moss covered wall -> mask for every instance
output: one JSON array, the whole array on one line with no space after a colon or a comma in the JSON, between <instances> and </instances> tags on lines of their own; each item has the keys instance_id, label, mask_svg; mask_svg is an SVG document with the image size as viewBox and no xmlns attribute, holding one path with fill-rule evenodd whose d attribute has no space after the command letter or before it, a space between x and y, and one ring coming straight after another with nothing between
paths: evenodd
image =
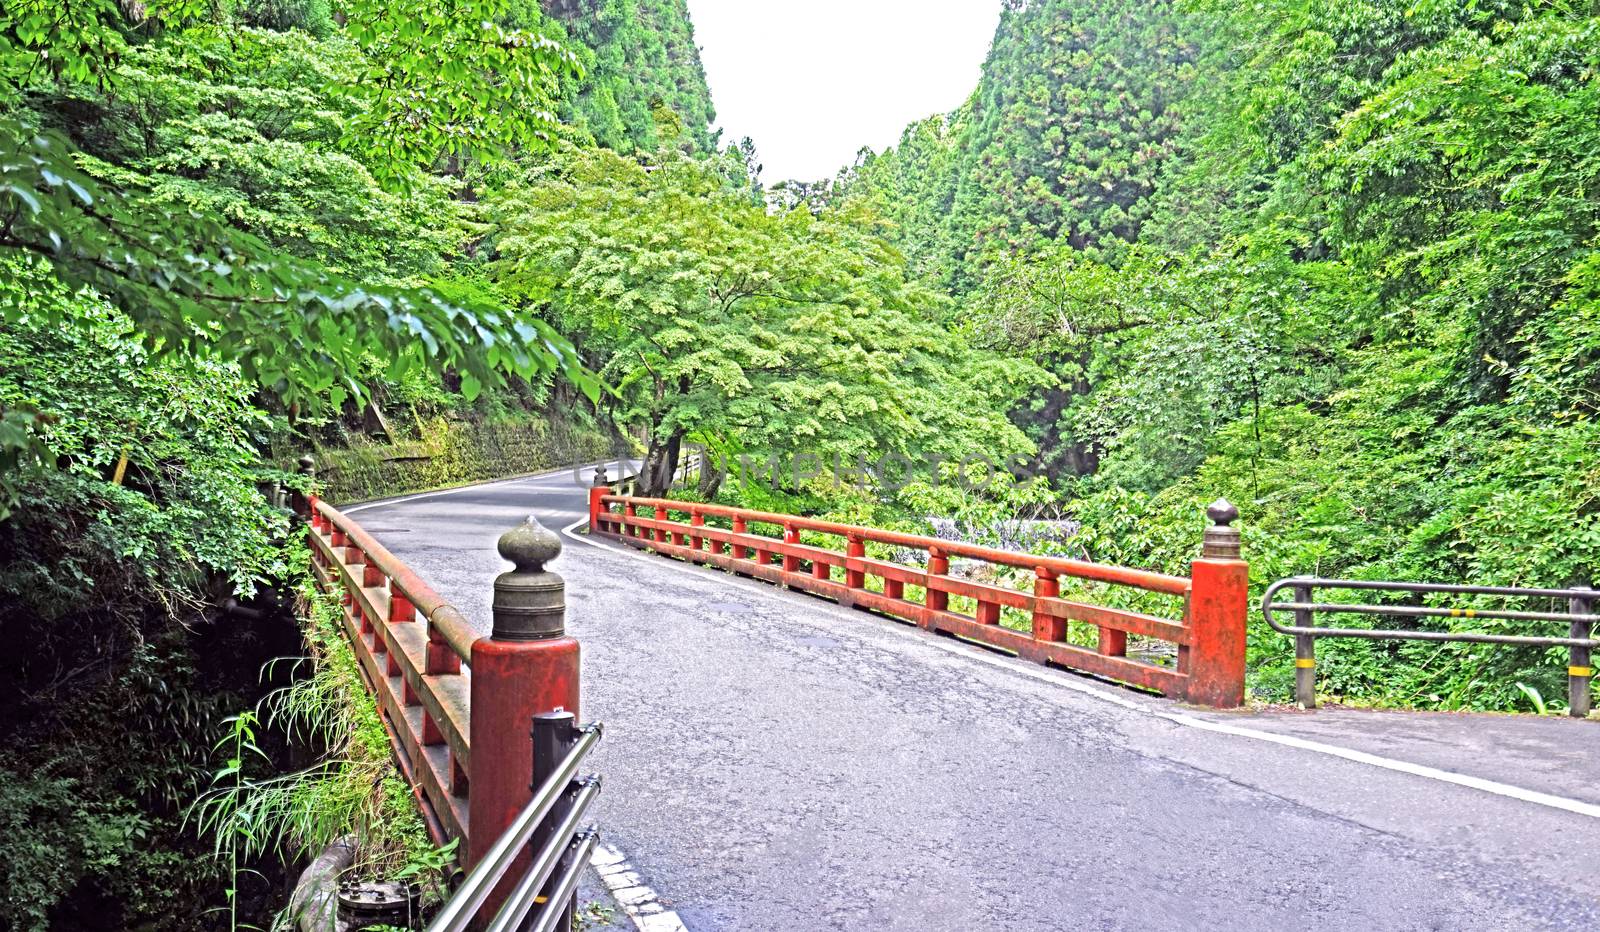
<instances>
[{"instance_id":1,"label":"moss covered wall","mask_svg":"<svg viewBox=\"0 0 1600 932\"><path fill-rule=\"evenodd\" d=\"M340 504L535 472L602 459L611 453L611 441L598 430L527 415L481 420L458 419L441 416L423 419L416 424L418 439L391 443L373 443L357 438L348 448L321 448L315 451L319 484L327 501Z\"/></svg>"}]
</instances>

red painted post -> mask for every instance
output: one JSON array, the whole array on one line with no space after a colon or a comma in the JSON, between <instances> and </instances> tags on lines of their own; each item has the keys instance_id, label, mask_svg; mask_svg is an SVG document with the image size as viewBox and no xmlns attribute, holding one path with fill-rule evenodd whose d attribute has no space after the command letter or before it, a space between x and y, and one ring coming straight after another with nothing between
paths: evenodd
<instances>
[{"instance_id":1,"label":"red painted post","mask_svg":"<svg viewBox=\"0 0 1600 932\"><path fill-rule=\"evenodd\" d=\"M927 570L928 576L945 576L949 570L949 558L940 550L934 548L929 550L929 556ZM926 607L941 611L948 610L948 592L932 588L931 581L926 593Z\"/></svg>"},{"instance_id":2,"label":"red painted post","mask_svg":"<svg viewBox=\"0 0 1600 932\"><path fill-rule=\"evenodd\" d=\"M846 556L849 558L860 559L865 557L865 548L863 540L858 536L850 536L847 540ZM846 586L852 589L860 589L865 587L865 571L846 569Z\"/></svg>"},{"instance_id":3,"label":"red painted post","mask_svg":"<svg viewBox=\"0 0 1600 932\"><path fill-rule=\"evenodd\" d=\"M979 624L998 625L1000 620L1000 603L980 600L976 606L975 619Z\"/></svg>"},{"instance_id":4,"label":"red painted post","mask_svg":"<svg viewBox=\"0 0 1600 932\"><path fill-rule=\"evenodd\" d=\"M661 506L654 506L652 513L653 519L658 522L664 522L670 520L670 516L667 509ZM668 531L662 527L658 527L654 529L653 538L655 542L664 543L668 541Z\"/></svg>"},{"instance_id":5,"label":"red painted post","mask_svg":"<svg viewBox=\"0 0 1600 932\"><path fill-rule=\"evenodd\" d=\"M1239 517L1237 508L1221 498L1207 509L1213 523L1205 532L1201 558L1193 562L1187 615L1191 644L1179 646L1179 671L1187 675L1185 699L1191 703L1219 708L1234 708L1243 704L1244 694L1246 620L1248 615L1248 565L1241 558L1239 530L1229 525Z\"/></svg>"},{"instance_id":6,"label":"red painted post","mask_svg":"<svg viewBox=\"0 0 1600 932\"><path fill-rule=\"evenodd\" d=\"M800 534L797 528L791 524L785 524L783 534L783 539L786 544L798 545L800 541ZM782 557L782 567L785 572L793 573L799 571L799 557L786 553Z\"/></svg>"},{"instance_id":7,"label":"red painted post","mask_svg":"<svg viewBox=\"0 0 1600 932\"><path fill-rule=\"evenodd\" d=\"M472 755L469 798L468 863L476 865L531 797L533 747L529 723L535 715L561 710L579 714L579 644L564 632L564 580L544 567L562 551L560 539L532 518L499 538L498 552L515 566L495 581L492 635L474 642L471 659L470 744ZM523 851L483 909L491 916L524 872L530 856Z\"/></svg>"},{"instance_id":8,"label":"red painted post","mask_svg":"<svg viewBox=\"0 0 1600 932\"><path fill-rule=\"evenodd\" d=\"M747 524L745 520L742 516L734 516L731 520L731 530L733 534L743 534L747 533ZM743 559L746 555L746 547L737 544L731 545L731 555L733 559Z\"/></svg>"},{"instance_id":9,"label":"red painted post","mask_svg":"<svg viewBox=\"0 0 1600 932\"><path fill-rule=\"evenodd\" d=\"M943 612L948 610L948 592L933 588L933 577L943 576L949 572L949 558L937 548L930 548L927 569L929 579L925 594L925 607L931 612ZM924 616L922 627L932 630L936 627L931 617Z\"/></svg>"},{"instance_id":10,"label":"red painted post","mask_svg":"<svg viewBox=\"0 0 1600 932\"><path fill-rule=\"evenodd\" d=\"M1032 635L1035 640L1045 642L1065 642L1067 633L1067 620L1041 610L1040 604L1036 601L1035 607L1032 617ZM1043 567L1036 567L1035 572L1034 597L1038 600L1052 599L1059 596L1060 588L1058 579L1055 573Z\"/></svg>"},{"instance_id":11,"label":"red painted post","mask_svg":"<svg viewBox=\"0 0 1600 932\"><path fill-rule=\"evenodd\" d=\"M600 515L610 510L602 500L604 496L611 494L611 489L609 484L605 466L603 465L596 468L593 479L593 483L589 491L589 534L599 534L603 529L600 522Z\"/></svg>"},{"instance_id":12,"label":"red painted post","mask_svg":"<svg viewBox=\"0 0 1600 932\"><path fill-rule=\"evenodd\" d=\"M1102 626L1098 628L1097 645L1097 650L1101 655L1110 656L1126 656L1127 634L1123 631Z\"/></svg>"},{"instance_id":13,"label":"red painted post","mask_svg":"<svg viewBox=\"0 0 1600 932\"><path fill-rule=\"evenodd\" d=\"M705 516L696 510L691 509L691 518L690 522L692 527L703 527L705 523ZM705 539L699 536L690 535L690 544L691 548L697 551L704 549Z\"/></svg>"}]
</instances>

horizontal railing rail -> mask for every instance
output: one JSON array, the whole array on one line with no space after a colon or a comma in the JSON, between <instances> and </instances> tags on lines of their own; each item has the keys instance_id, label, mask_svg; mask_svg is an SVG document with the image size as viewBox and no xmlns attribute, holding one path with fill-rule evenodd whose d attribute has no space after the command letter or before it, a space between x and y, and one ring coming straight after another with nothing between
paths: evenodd
<instances>
[{"instance_id":1,"label":"horizontal railing rail","mask_svg":"<svg viewBox=\"0 0 1600 932\"><path fill-rule=\"evenodd\" d=\"M1238 559L1237 530L1227 526L1238 512L1224 502L1212 507L1216 525L1207 534L1227 541L1220 551L1195 562L1192 578L1052 556L1010 552L957 541L728 506L611 494L609 487L598 486L591 491L590 524L593 533L606 534L637 547L763 579L912 622L928 630L944 632L1010 651L1029 660L1051 663L1209 705L1234 707L1243 701L1243 634L1247 605L1245 564ZM1117 585L1183 598L1182 617L1174 619L1063 598L1059 592L1063 577ZM951 575L952 558L1020 569L1033 574L1032 592ZM1128 655L1128 635L1168 642L1176 647L1176 664L1167 667ZM925 552L921 565L867 557L867 543ZM1093 625L1097 633L1093 648L1067 642L1069 620ZM1031 621L1027 631L1002 626L1004 608L1020 611ZM801 542L803 531L842 539L843 550ZM951 597L972 601L972 614L952 610ZM754 524L781 528L782 538L759 533ZM907 598L907 586L923 589L921 602ZM726 519L728 529L706 524L707 518Z\"/></svg>"},{"instance_id":2,"label":"horizontal railing rail","mask_svg":"<svg viewBox=\"0 0 1600 932\"><path fill-rule=\"evenodd\" d=\"M1483 586L1476 585L1333 579L1304 576L1277 580L1263 594L1261 607L1264 619L1273 630L1296 638L1296 702L1307 709L1316 707L1316 674L1315 641L1320 638L1344 638L1475 643L1569 648L1569 713L1575 717L1586 717L1590 710L1591 652L1600 642L1592 636L1594 625L1600 618L1593 613L1596 591L1586 586L1561 589ZM1565 636L1409 629L1324 627L1314 624L1318 613L1415 618L1467 618L1500 621L1564 623L1569 627ZM1566 600L1567 611L1530 611L1479 607L1320 602L1312 598L1318 588L1400 593L1416 596L1447 595ZM1274 612L1291 612L1295 623L1282 623ZM1287 588L1294 593L1291 601L1279 601L1276 596Z\"/></svg>"}]
</instances>

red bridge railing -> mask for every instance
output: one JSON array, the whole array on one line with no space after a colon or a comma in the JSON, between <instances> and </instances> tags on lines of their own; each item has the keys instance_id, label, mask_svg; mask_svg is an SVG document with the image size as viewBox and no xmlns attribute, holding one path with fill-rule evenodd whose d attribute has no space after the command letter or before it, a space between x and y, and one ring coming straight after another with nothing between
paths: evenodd
<instances>
[{"instance_id":1,"label":"red bridge railing","mask_svg":"<svg viewBox=\"0 0 1600 932\"><path fill-rule=\"evenodd\" d=\"M1147 688L1198 704L1223 708L1240 706L1244 699L1245 629L1248 610L1247 564L1240 559L1236 508L1222 500L1211 506L1202 557L1194 561L1188 578L1056 557L1003 551L955 541L726 506L617 495L604 485L591 489L589 529L644 549L825 596L843 605L873 610L938 631L1008 650L1023 658L1048 663ZM1062 598L1062 578L1096 581L1183 598L1182 617L1173 619ZM952 558L1021 569L1034 574L1031 593L950 574ZM1129 634L1176 644L1176 664L1168 667L1127 655ZM869 557L865 553L869 542L927 554L920 566ZM1087 647L1067 642L1068 621L1084 622L1098 627L1097 646ZM1029 631L1001 626L1004 607L1022 611L1032 620ZM826 537L833 547L800 542L803 531ZM971 614L952 610L951 596L965 598L973 607ZM757 532L759 524L781 531L781 538ZM907 599L907 587L921 588L921 600ZM708 526L707 518L725 519L727 528Z\"/></svg>"},{"instance_id":2,"label":"red bridge railing","mask_svg":"<svg viewBox=\"0 0 1600 932\"><path fill-rule=\"evenodd\" d=\"M563 581L543 567L560 552L560 539L531 519L499 538L499 552L516 566L496 579L492 634L481 637L464 616L350 517L313 496L305 498L314 573L324 590L341 593L343 625L388 729L396 755L437 843L459 838L466 867L479 863L530 802L534 754L530 725L536 715L562 710L577 715L579 700L579 643L565 635ZM488 901L500 903L530 858L524 850Z\"/></svg>"}]
</instances>

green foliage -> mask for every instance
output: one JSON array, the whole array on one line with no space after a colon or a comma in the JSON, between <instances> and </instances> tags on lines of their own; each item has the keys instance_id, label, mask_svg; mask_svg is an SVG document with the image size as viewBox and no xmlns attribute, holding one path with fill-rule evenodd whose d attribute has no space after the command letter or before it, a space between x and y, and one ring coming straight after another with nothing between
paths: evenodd
<instances>
[{"instance_id":1,"label":"green foliage","mask_svg":"<svg viewBox=\"0 0 1600 932\"><path fill-rule=\"evenodd\" d=\"M749 200L735 157L705 163L665 151L649 165L602 150L573 151L559 163L533 173L493 205L498 257L494 267L502 283L577 338L603 378L616 387L618 420L645 431L649 444L646 488L664 488L685 440L701 440L716 448L851 461L892 451L916 459L981 452L1000 460L1026 445L1005 421L988 415L1037 380L1032 368L976 353L936 324L941 302L935 294L906 281L895 253L848 218L818 218L804 210L773 214Z\"/></svg>"},{"instance_id":2,"label":"green foliage","mask_svg":"<svg viewBox=\"0 0 1600 932\"><path fill-rule=\"evenodd\" d=\"M1003 255L1031 251L1058 240L1082 251L1134 240L1152 211L1156 183L1176 148L1180 122L1178 105L1194 82L1192 40L1173 4L1118 0L1007 0L976 92L956 114L911 125L897 148L864 158L844 180L846 196L874 203L897 227L895 238L922 272L964 294L979 282L984 265Z\"/></svg>"},{"instance_id":3,"label":"green foliage","mask_svg":"<svg viewBox=\"0 0 1600 932\"><path fill-rule=\"evenodd\" d=\"M705 155L715 151L717 141L710 129L716 116L685 0L545 0L540 4L550 20L562 27L571 40L585 72L584 81L570 84L562 102L562 119L591 134L598 144L623 153L678 145L681 139L694 152ZM664 111L674 114L675 129L663 134L657 118Z\"/></svg>"},{"instance_id":4,"label":"green foliage","mask_svg":"<svg viewBox=\"0 0 1600 932\"><path fill-rule=\"evenodd\" d=\"M431 845L406 785L393 770L388 736L341 625L342 608L335 598L313 592L308 582L301 588L310 673L267 695L256 710L246 710L225 720L216 748L224 761L187 813L197 831L212 842L212 854L235 880L228 891L230 927L239 927L235 895L243 864L268 856L287 858L296 852L316 852L339 837L355 836L361 849L356 869L369 874L420 877L436 889L448 866ZM308 769L275 774L260 746L258 734L268 727L281 730L291 737L325 749L325 759Z\"/></svg>"},{"instance_id":5,"label":"green foliage","mask_svg":"<svg viewBox=\"0 0 1600 932\"><path fill-rule=\"evenodd\" d=\"M66 611L96 588L104 599L117 591L107 574L115 567L124 587L143 588L163 599L182 599L211 573L222 574L240 594L250 594L260 582L283 572L276 540L288 525L283 515L273 513L257 486L273 474L259 464L259 449L274 421L252 405L250 387L236 367L221 363L150 357L125 317L92 298L73 295L50 278L42 264L3 260L7 273L0 281L0 300L20 310L0 331L0 353L9 363L0 374L0 404L52 413L36 430L53 471L36 466L8 474L27 513L19 533L27 546L0 567L0 580L47 614ZM122 482L115 481L119 461L124 461Z\"/></svg>"},{"instance_id":6,"label":"green foliage","mask_svg":"<svg viewBox=\"0 0 1600 932\"><path fill-rule=\"evenodd\" d=\"M137 324L153 351L191 357L204 354L240 363L248 376L290 402L333 401L364 390L354 376L362 357L380 355L399 373L424 364L461 370L465 389L561 370L587 385L565 342L537 323L516 321L498 307L453 305L427 289L353 276L367 269L318 262L325 236L316 228L329 204L293 193L297 186L337 191L345 204L367 201L338 225L376 241L395 236L387 215L398 212L417 231L437 222L438 189L396 212L371 194L372 177L409 182L442 155L488 157L505 144L526 145L546 131L551 83L570 58L549 40L480 25L500 8L491 0L428 11L424 30L389 4L374 0L347 8L349 37L326 49L343 67L253 69L285 44L197 23L157 5L141 29L160 32L152 50L129 50L120 10L110 3L86 16L81 33L41 28L50 16L25 3L0 15L0 71L16 82L0 89L0 99L23 100L89 88L110 98L89 98L108 117L97 125L71 127L87 147L42 124L51 113L28 105L0 115L0 253L49 257L54 275L70 286L95 288ZM219 78L207 66L233 51L236 38L249 50ZM324 146L352 151L361 164L318 158ZM40 62L59 71L64 83L41 81ZM297 83L310 75L327 81L308 93ZM285 246L313 254L297 258ZM124 78L133 90L118 96Z\"/></svg>"},{"instance_id":7,"label":"green foliage","mask_svg":"<svg viewBox=\"0 0 1600 932\"><path fill-rule=\"evenodd\" d=\"M443 155L492 161L518 149L536 149L553 139L559 124L553 108L561 83L581 75L576 56L561 43L541 33L502 25L512 8L511 0L449 0L421 5L400 0L346 0L341 4L346 33L364 51L364 66L349 90L365 104L346 129L345 142L398 178L406 167L430 167Z\"/></svg>"},{"instance_id":8,"label":"green foliage","mask_svg":"<svg viewBox=\"0 0 1600 932\"><path fill-rule=\"evenodd\" d=\"M1196 0L1176 6L1094 1L1008 4L978 91L957 113L910 126L898 146L843 171L825 206L858 205L901 247L920 274L953 290L962 333L973 342L1036 361L1057 379L1010 412L1041 448L1035 466L1069 496L1080 529L1065 549L1091 558L1181 572L1193 554L1203 503L1223 493L1242 505L1255 585L1294 573L1543 586L1589 582L1600 555L1600 478L1592 452L1600 446L1600 215L1597 210L1600 19L1591 5L1280 0L1250 7ZM1459 708L1526 708L1527 694L1560 695L1559 659L1536 650L1328 641L1319 667L1324 690L1362 702ZM1264 697L1289 695L1289 642L1259 626L1250 633L1251 682ZM962 501L923 505L954 512Z\"/></svg>"}]
</instances>

